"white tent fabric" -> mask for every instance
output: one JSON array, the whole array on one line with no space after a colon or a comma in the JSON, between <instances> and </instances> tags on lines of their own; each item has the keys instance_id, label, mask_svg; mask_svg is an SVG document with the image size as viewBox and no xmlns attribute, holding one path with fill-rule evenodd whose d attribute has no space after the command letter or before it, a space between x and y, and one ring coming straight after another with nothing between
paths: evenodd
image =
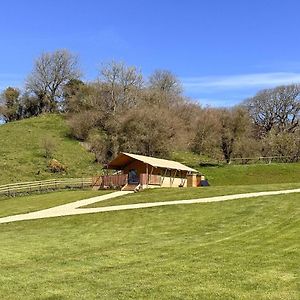
<instances>
[{"instance_id":1,"label":"white tent fabric","mask_svg":"<svg viewBox=\"0 0 300 300\"><path fill-rule=\"evenodd\" d=\"M154 167L164 168L167 169L171 169L180 171L186 171L195 173L199 173L198 171L192 168L186 166L178 162L173 161L164 159L162 159L151 157L140 155L122 152L122 154L123 154L134 159L141 161Z\"/></svg>"}]
</instances>

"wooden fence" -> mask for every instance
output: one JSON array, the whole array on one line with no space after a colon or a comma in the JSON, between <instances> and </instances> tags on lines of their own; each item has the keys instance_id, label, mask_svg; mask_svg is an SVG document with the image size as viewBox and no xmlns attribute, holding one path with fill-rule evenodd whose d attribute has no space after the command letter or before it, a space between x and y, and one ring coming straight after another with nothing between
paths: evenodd
<instances>
[{"instance_id":1,"label":"wooden fence","mask_svg":"<svg viewBox=\"0 0 300 300\"><path fill-rule=\"evenodd\" d=\"M18 194L30 193L51 190L65 189L74 188L83 188L92 187L93 183L92 178L64 178L60 179L54 179L38 181L25 182L15 183L4 185L0 185L0 195L14 196Z\"/></svg>"},{"instance_id":2,"label":"wooden fence","mask_svg":"<svg viewBox=\"0 0 300 300\"><path fill-rule=\"evenodd\" d=\"M298 162L300 159L299 157L293 156L269 156L265 157L261 157L235 158L231 158L229 164L243 164L260 163L264 163L271 164L272 162L281 163L294 162Z\"/></svg>"}]
</instances>

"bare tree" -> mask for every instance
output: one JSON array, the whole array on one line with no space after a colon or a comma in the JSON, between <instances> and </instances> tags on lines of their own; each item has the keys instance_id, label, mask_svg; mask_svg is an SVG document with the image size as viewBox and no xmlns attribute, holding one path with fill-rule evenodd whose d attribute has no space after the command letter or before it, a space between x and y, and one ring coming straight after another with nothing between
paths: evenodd
<instances>
[{"instance_id":1,"label":"bare tree","mask_svg":"<svg viewBox=\"0 0 300 300\"><path fill-rule=\"evenodd\" d=\"M220 125L220 144L223 155L227 163L229 163L235 151L237 145L239 141L250 137L251 125L247 111L239 107L231 109L223 109L219 111L220 117L219 115Z\"/></svg>"},{"instance_id":2,"label":"bare tree","mask_svg":"<svg viewBox=\"0 0 300 300\"><path fill-rule=\"evenodd\" d=\"M78 66L76 57L66 50L58 50L51 53L44 53L37 59L33 70L26 82L26 90L34 94L40 99L42 110L48 112L54 111L60 109L59 105L63 98L63 88L66 83L73 79L78 79L80 76L80 72Z\"/></svg>"},{"instance_id":3,"label":"bare tree","mask_svg":"<svg viewBox=\"0 0 300 300\"><path fill-rule=\"evenodd\" d=\"M149 84L150 88L159 90L159 91L167 93L171 93L177 95L181 94L182 93L182 89L181 84L177 77L171 72L167 70L157 70L150 76L149 80Z\"/></svg>"},{"instance_id":4,"label":"bare tree","mask_svg":"<svg viewBox=\"0 0 300 300\"><path fill-rule=\"evenodd\" d=\"M221 129L219 111L216 109L210 108L200 109L197 115L194 119L195 128L193 131L195 134L193 138L191 147L194 152L201 154L205 154L211 157L217 158L221 150L219 146L220 142L220 127Z\"/></svg>"},{"instance_id":5,"label":"bare tree","mask_svg":"<svg viewBox=\"0 0 300 300\"><path fill-rule=\"evenodd\" d=\"M173 114L168 109L155 106L147 107L145 107L129 111L120 119L121 125L119 132L119 138L120 150L123 151L139 153L145 155L161 157L167 157L170 155L171 151L177 149L178 143L178 139L182 126L182 121Z\"/></svg>"},{"instance_id":6,"label":"bare tree","mask_svg":"<svg viewBox=\"0 0 300 300\"><path fill-rule=\"evenodd\" d=\"M103 86L103 90L108 91L105 98L107 106L114 114L117 110L117 109L123 106L132 106L136 105L138 92L143 84L143 78L141 72L134 66L127 66L123 63L113 61L103 66L101 70L100 82Z\"/></svg>"},{"instance_id":7,"label":"bare tree","mask_svg":"<svg viewBox=\"0 0 300 300\"><path fill-rule=\"evenodd\" d=\"M294 132L300 125L300 85L292 84L294 85L282 86L276 88L264 90L260 92L252 98L246 100L245 104L255 125L259 128L260 135L263 136L273 129L279 132L287 131L288 132Z\"/></svg>"}]
</instances>

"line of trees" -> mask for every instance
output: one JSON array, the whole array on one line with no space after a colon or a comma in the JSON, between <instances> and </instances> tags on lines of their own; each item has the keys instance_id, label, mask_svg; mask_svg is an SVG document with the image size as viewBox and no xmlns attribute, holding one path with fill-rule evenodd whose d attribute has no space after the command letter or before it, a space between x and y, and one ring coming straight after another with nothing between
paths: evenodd
<instances>
[{"instance_id":1,"label":"line of trees","mask_svg":"<svg viewBox=\"0 0 300 300\"><path fill-rule=\"evenodd\" d=\"M167 158L173 150L187 150L213 158L229 162L233 157L237 158L261 156L288 156L292 160L298 160L300 156L300 85L294 84L261 91L253 97L232 108L217 108L203 107L185 96L179 79L168 70L157 70L146 79L138 68L114 61L103 65L96 80L92 82L82 82L77 58L65 50L59 50L52 53L44 53L36 61L32 72L27 78L24 91L11 87L3 91L0 98L0 114L6 123L45 113L59 112L66 114L73 137L83 141L94 152L97 161L104 162L112 158L120 151L125 151Z\"/></svg>"}]
</instances>

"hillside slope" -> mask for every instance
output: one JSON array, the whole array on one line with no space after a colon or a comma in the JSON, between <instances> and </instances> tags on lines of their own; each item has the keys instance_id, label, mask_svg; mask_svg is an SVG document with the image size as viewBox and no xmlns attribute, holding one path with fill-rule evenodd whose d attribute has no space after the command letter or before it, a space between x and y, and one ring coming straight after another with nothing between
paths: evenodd
<instances>
[{"instance_id":1,"label":"hillside slope","mask_svg":"<svg viewBox=\"0 0 300 300\"><path fill-rule=\"evenodd\" d=\"M94 156L81 146L79 142L69 137L67 124L62 116L58 115L46 115L7 124L0 126L0 138L1 142L0 153L0 184L22 181L33 180L39 180L62 176L67 177L72 177L91 176L101 171L101 166L94 163ZM48 171L47 165L49 160L43 156L42 140L47 137L51 138L55 145L55 149L53 157L67 166L67 173L64 175L53 174Z\"/></svg>"},{"instance_id":2,"label":"hillside slope","mask_svg":"<svg viewBox=\"0 0 300 300\"><path fill-rule=\"evenodd\" d=\"M91 176L101 173L101 165L95 163L93 154L90 153L75 140L70 137L68 127L64 118L59 115L46 115L7 124L0 126L0 184L22 181L40 180L62 176L67 177L74 177ZM177 152L173 154L172 158L198 170L207 176L211 185L217 186L230 185L263 184L290 183L295 183L300 182L300 163L286 164L272 164L268 165L264 164L254 165L227 165L201 166L199 162L206 162L208 159L188 152ZM47 165L49 160L43 156L44 151L41 145L42 141L45 137L50 137L54 142L56 146L53 157L67 166L67 173L63 175L53 174L48 171Z\"/></svg>"}]
</instances>

